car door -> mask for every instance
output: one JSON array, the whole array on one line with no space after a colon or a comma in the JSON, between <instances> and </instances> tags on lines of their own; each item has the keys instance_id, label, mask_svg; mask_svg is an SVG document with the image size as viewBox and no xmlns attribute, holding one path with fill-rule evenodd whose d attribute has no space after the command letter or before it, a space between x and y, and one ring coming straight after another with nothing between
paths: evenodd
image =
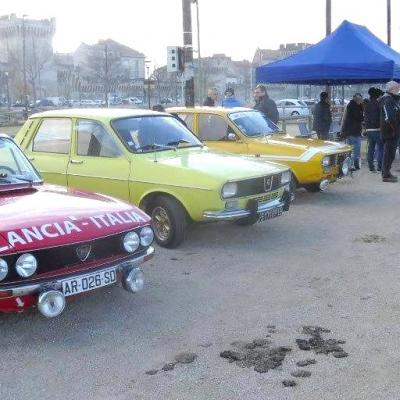
<instances>
[{"instance_id":1,"label":"car door","mask_svg":"<svg viewBox=\"0 0 400 400\"><path fill-rule=\"evenodd\" d=\"M247 154L247 144L242 141L235 133L233 129L229 125L226 119L221 116L214 114L200 113L202 114L198 114L197 127L197 135L208 147L224 151L240 154ZM228 134L233 134L233 136Z\"/></svg>"},{"instance_id":2,"label":"car door","mask_svg":"<svg viewBox=\"0 0 400 400\"><path fill-rule=\"evenodd\" d=\"M71 139L73 123L72 118L43 118L38 124L34 133L26 148L24 149L28 157L41 174L44 180L49 183L67 186L67 169L69 161L69 156L71 145Z\"/></svg>"},{"instance_id":3,"label":"car door","mask_svg":"<svg viewBox=\"0 0 400 400\"><path fill-rule=\"evenodd\" d=\"M68 165L67 176L68 186L81 189L105 194L129 201L129 178L130 164L129 159L124 150L120 141L112 131L107 129L101 122L88 119L76 119L75 124L71 157Z\"/></svg>"}]
</instances>

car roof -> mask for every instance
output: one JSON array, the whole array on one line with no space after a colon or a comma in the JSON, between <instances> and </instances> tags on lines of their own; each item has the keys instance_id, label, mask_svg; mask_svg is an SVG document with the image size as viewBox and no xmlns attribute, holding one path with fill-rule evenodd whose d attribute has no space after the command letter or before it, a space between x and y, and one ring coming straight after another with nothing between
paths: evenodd
<instances>
[{"instance_id":1,"label":"car roof","mask_svg":"<svg viewBox=\"0 0 400 400\"><path fill-rule=\"evenodd\" d=\"M277 100L280 102L283 101L290 101L295 102L302 101L298 99L288 98L286 99Z\"/></svg>"},{"instance_id":2,"label":"car roof","mask_svg":"<svg viewBox=\"0 0 400 400\"><path fill-rule=\"evenodd\" d=\"M83 109L77 108L79 109L67 109L53 110L45 111L40 113L32 114L29 118L57 117L66 117L89 118L101 118L112 119L121 118L142 116L157 115L166 115L166 114L150 110L123 108L81 108Z\"/></svg>"},{"instance_id":3,"label":"car roof","mask_svg":"<svg viewBox=\"0 0 400 400\"><path fill-rule=\"evenodd\" d=\"M219 106L215 107L199 106L195 106L197 107L170 107L165 110L169 113L176 113L184 111L192 112L203 111L218 113L228 113L233 112L250 111L254 111L254 109L245 107L231 107L231 108Z\"/></svg>"}]
</instances>

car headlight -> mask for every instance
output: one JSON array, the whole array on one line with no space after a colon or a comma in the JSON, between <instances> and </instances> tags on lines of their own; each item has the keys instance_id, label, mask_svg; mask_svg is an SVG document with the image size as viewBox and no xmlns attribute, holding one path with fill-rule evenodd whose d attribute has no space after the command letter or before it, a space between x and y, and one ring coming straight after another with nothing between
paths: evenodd
<instances>
[{"instance_id":1,"label":"car headlight","mask_svg":"<svg viewBox=\"0 0 400 400\"><path fill-rule=\"evenodd\" d=\"M284 171L281 175L281 183L282 185L290 183L291 179L291 171L287 170L289 171Z\"/></svg>"},{"instance_id":2,"label":"car headlight","mask_svg":"<svg viewBox=\"0 0 400 400\"><path fill-rule=\"evenodd\" d=\"M238 187L237 183L233 182L229 182L225 184L224 185L222 189L222 197L224 198L228 198L233 197L237 194L238 188Z\"/></svg>"},{"instance_id":3,"label":"car headlight","mask_svg":"<svg viewBox=\"0 0 400 400\"><path fill-rule=\"evenodd\" d=\"M343 162L341 169L342 169L342 173L345 177L346 176L349 174L352 162L350 157L347 157Z\"/></svg>"},{"instance_id":4,"label":"car headlight","mask_svg":"<svg viewBox=\"0 0 400 400\"><path fill-rule=\"evenodd\" d=\"M17 260L15 265L16 271L20 277L25 278L27 278L31 276L36 272L37 268L38 265L37 260L32 254L28 253L21 255Z\"/></svg>"},{"instance_id":5,"label":"car headlight","mask_svg":"<svg viewBox=\"0 0 400 400\"><path fill-rule=\"evenodd\" d=\"M331 160L330 156L325 156L322 161L322 165L325 167L329 167L331 164Z\"/></svg>"},{"instance_id":6,"label":"car headlight","mask_svg":"<svg viewBox=\"0 0 400 400\"><path fill-rule=\"evenodd\" d=\"M4 280L8 273L8 266L7 262L3 259L0 259L0 281Z\"/></svg>"},{"instance_id":7,"label":"car headlight","mask_svg":"<svg viewBox=\"0 0 400 400\"><path fill-rule=\"evenodd\" d=\"M138 234L135 232L129 232L124 236L123 240L123 244L124 248L128 253L132 253L136 251L139 247L140 241Z\"/></svg>"},{"instance_id":8,"label":"car headlight","mask_svg":"<svg viewBox=\"0 0 400 400\"><path fill-rule=\"evenodd\" d=\"M140 232L140 241L141 245L145 247L150 246L154 239L154 234L152 228L145 226Z\"/></svg>"}]
</instances>

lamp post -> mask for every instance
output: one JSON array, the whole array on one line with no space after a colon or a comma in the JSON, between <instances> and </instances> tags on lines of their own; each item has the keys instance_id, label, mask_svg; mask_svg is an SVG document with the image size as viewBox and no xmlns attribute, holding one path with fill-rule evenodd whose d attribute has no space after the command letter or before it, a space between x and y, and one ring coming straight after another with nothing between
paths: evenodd
<instances>
[{"instance_id":1,"label":"lamp post","mask_svg":"<svg viewBox=\"0 0 400 400\"><path fill-rule=\"evenodd\" d=\"M26 35L25 18L27 15L25 13L22 17L22 34L23 44L22 42L23 48L23 52L22 56L23 60L23 80L24 100L25 116L27 119L28 113L28 103L27 84L26 63Z\"/></svg>"},{"instance_id":2,"label":"lamp post","mask_svg":"<svg viewBox=\"0 0 400 400\"><path fill-rule=\"evenodd\" d=\"M194 4L195 2L196 8L196 15L197 35L197 41L198 61L198 71L199 91L199 98L200 102L203 97L203 91L204 91L202 75L202 63L201 58L200 37L200 27L199 6L199 0L192 0Z\"/></svg>"},{"instance_id":3,"label":"lamp post","mask_svg":"<svg viewBox=\"0 0 400 400\"><path fill-rule=\"evenodd\" d=\"M151 109L151 104L150 89L150 64L149 66L150 60L145 60L145 64L147 76L147 92L148 108Z\"/></svg>"},{"instance_id":4,"label":"lamp post","mask_svg":"<svg viewBox=\"0 0 400 400\"><path fill-rule=\"evenodd\" d=\"M387 0L387 42L388 46L391 46L391 0Z\"/></svg>"},{"instance_id":5,"label":"lamp post","mask_svg":"<svg viewBox=\"0 0 400 400\"><path fill-rule=\"evenodd\" d=\"M7 71L5 71L6 83L6 90L7 100L7 104L8 112L10 112L10 101L9 84L9 72Z\"/></svg>"}]
</instances>

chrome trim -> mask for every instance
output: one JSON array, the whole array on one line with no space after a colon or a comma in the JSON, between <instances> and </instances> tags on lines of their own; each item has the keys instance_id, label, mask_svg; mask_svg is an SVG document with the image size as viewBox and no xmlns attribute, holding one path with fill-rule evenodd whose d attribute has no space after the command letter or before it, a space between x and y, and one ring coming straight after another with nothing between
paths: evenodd
<instances>
[{"instance_id":1,"label":"chrome trim","mask_svg":"<svg viewBox=\"0 0 400 400\"><path fill-rule=\"evenodd\" d=\"M203 218L209 220L232 220L250 216L251 212L247 209L227 209L229 210L217 211L205 211L203 214ZM284 207L286 204L279 199L277 199L270 202L261 204L258 208L257 213L261 213L267 211L272 210L279 207Z\"/></svg>"},{"instance_id":2,"label":"chrome trim","mask_svg":"<svg viewBox=\"0 0 400 400\"><path fill-rule=\"evenodd\" d=\"M121 263L121 260L110 263L102 264L99 268L95 268L75 273L54 279L52 278L46 278L42 281L34 284L14 284L11 286L0 288L0 300L7 298L38 294L44 290L52 289L57 290L61 289L63 280L81 276L93 272L97 272L114 267L118 270L118 272L127 270L138 266L145 262L145 258L147 259L153 256L154 252L154 248L150 246L143 255L138 257L134 255L127 259L125 258ZM1 296L2 293L7 293L12 292L10 296L4 297Z\"/></svg>"}]
</instances>

